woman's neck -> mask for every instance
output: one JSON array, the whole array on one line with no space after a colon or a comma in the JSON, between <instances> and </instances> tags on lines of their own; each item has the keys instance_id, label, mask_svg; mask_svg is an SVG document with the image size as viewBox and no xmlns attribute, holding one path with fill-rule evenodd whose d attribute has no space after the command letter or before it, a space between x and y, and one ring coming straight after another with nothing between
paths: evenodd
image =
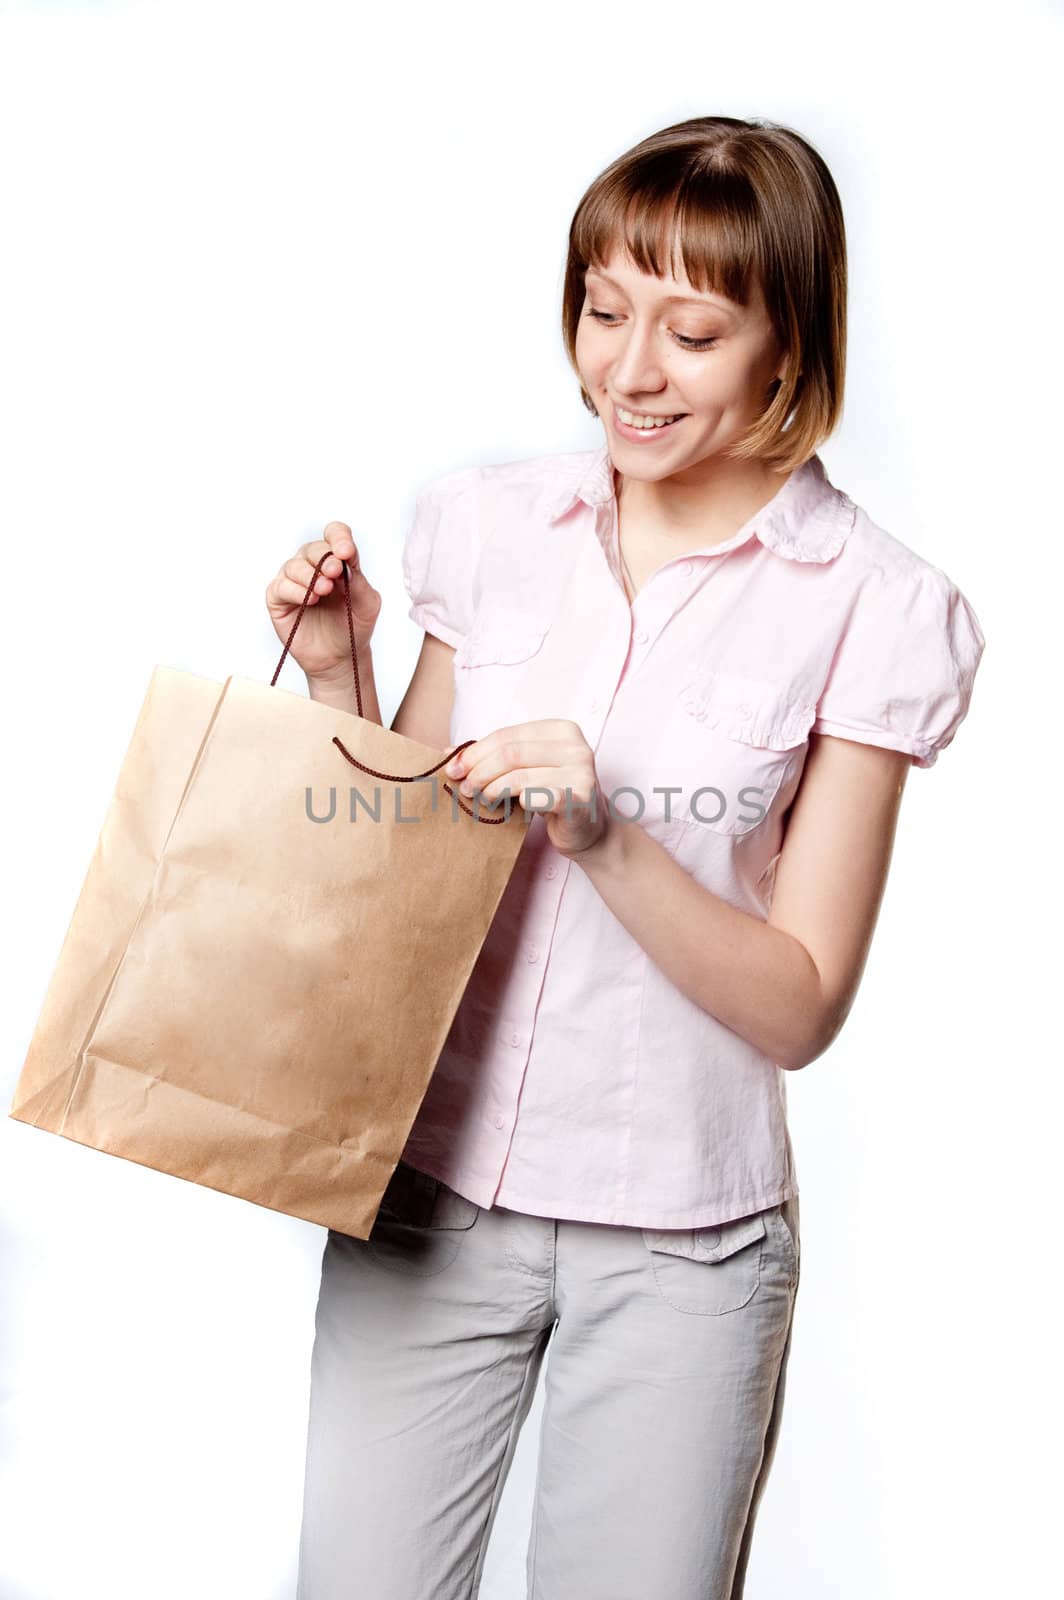
<instances>
[{"instance_id":1,"label":"woman's neck","mask_svg":"<svg viewBox=\"0 0 1064 1600\"><path fill-rule=\"evenodd\" d=\"M652 481L626 478L614 467L613 475L619 515L638 543L643 539L640 530L652 535L656 548L673 547L674 553L726 541L777 495L789 477L789 472L776 472L755 462L722 462L709 473L701 463L698 479L673 477Z\"/></svg>"}]
</instances>

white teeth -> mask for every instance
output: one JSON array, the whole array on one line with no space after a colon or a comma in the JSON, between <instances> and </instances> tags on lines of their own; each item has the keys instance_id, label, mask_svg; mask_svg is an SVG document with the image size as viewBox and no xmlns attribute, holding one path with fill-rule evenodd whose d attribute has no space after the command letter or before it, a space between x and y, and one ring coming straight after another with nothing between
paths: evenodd
<instances>
[{"instance_id":1,"label":"white teeth","mask_svg":"<svg viewBox=\"0 0 1064 1600\"><path fill-rule=\"evenodd\" d=\"M638 428L651 429L664 426L678 419L681 414L669 417L657 417L634 414L617 407L616 410L618 418L627 425Z\"/></svg>"}]
</instances>

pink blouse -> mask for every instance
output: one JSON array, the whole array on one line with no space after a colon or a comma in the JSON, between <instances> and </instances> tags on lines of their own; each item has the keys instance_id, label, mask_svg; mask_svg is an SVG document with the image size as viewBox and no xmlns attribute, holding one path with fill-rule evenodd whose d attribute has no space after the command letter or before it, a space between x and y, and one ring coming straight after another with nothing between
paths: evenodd
<instances>
[{"instance_id":1,"label":"pink blouse","mask_svg":"<svg viewBox=\"0 0 1064 1600\"><path fill-rule=\"evenodd\" d=\"M984 640L975 612L948 576L880 527L830 481L815 455L732 538L664 561L629 604L621 578L613 465L605 447L447 473L420 493L402 556L412 620L456 648L451 746L518 722L559 716L577 722L593 750L600 786L704 887L760 919L768 916L787 810L799 787L810 730L907 752L918 767L931 767L966 715ZM534 816L403 1152L403 1159L485 1208L498 1205L547 1217L656 1228L702 1228L749 1214L799 1193L786 1116L785 1070L674 987L606 906L584 872L550 846L543 815Z\"/></svg>"}]
</instances>

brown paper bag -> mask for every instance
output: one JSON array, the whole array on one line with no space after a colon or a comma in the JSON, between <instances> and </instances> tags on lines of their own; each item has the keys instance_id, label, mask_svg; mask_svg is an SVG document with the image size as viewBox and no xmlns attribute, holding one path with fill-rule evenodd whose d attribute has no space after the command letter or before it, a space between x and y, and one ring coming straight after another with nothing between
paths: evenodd
<instances>
[{"instance_id":1,"label":"brown paper bag","mask_svg":"<svg viewBox=\"0 0 1064 1600\"><path fill-rule=\"evenodd\" d=\"M439 774L449 757L368 721L274 686L312 590L312 579L270 686L232 675L222 684L162 666L155 668L19 1079L9 1116L85 1145L364 1239L368 1236L524 838L530 814L516 803L466 803ZM359 713L363 705L352 629L352 660ZM349 577L342 569L350 623Z\"/></svg>"}]
</instances>

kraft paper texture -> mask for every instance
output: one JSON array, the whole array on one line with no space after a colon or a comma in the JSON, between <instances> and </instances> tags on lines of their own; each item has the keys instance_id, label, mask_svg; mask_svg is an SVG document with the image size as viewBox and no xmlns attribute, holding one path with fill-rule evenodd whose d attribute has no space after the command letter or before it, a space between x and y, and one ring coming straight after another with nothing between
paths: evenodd
<instances>
[{"instance_id":1,"label":"kraft paper texture","mask_svg":"<svg viewBox=\"0 0 1064 1600\"><path fill-rule=\"evenodd\" d=\"M287 690L232 675L223 684L159 665L152 677L34 1032L9 1115L36 1128L362 1239L367 1238L522 844L531 815L515 804L507 820L483 824L460 810L443 787L443 770L420 782L399 784L361 774L334 746L333 735L376 772L419 775L446 754ZM381 812L379 821L349 802L352 787Z\"/></svg>"}]
</instances>

